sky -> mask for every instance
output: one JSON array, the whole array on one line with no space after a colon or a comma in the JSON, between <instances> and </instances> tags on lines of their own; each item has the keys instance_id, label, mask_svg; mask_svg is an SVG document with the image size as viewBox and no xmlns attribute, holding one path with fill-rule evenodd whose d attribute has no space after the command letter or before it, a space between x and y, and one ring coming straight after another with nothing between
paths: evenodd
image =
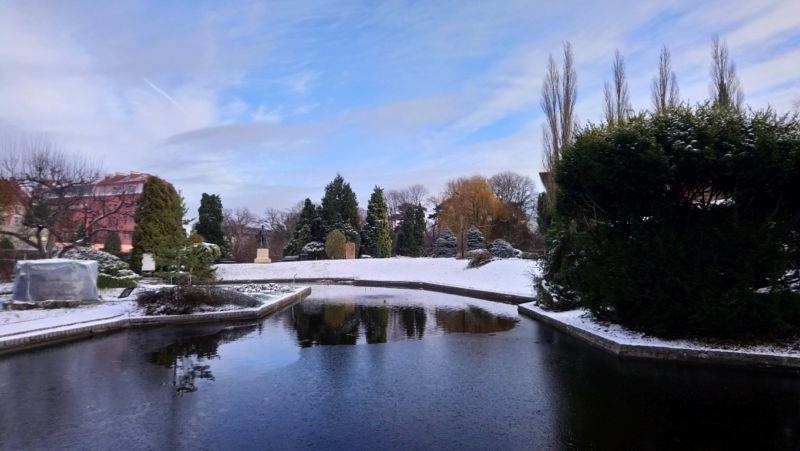
<instances>
[{"instance_id":1,"label":"sky","mask_svg":"<svg viewBox=\"0 0 800 451\"><path fill-rule=\"evenodd\" d=\"M392 190L421 182L434 194L451 178L511 170L536 178L542 159L541 85L549 53L558 56L565 40L573 44L578 78L576 113L579 123L602 120L602 84L611 78L611 61L617 48L625 58L633 108L640 110L650 107L650 87L662 44L670 47L683 101L702 102L709 96L710 40L715 33L728 43L749 106L787 112L800 96L800 1L613 1L597 2L477 1L242 1L218 2L140 1L87 2L25 0L0 2L0 125L5 133L47 134L62 150L99 160L106 172L135 171L153 173L172 182L184 195L188 209L196 211L201 193L219 193L226 208L247 207L259 214L268 208L289 208L307 196L318 202L327 183L339 172L351 183L363 205L375 184Z\"/></svg>"}]
</instances>

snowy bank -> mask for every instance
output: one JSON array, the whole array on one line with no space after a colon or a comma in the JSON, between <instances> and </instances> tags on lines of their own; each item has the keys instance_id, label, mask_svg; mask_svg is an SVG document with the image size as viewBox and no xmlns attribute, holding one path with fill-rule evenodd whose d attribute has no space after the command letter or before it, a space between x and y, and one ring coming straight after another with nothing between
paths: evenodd
<instances>
[{"instance_id":1,"label":"snowy bank","mask_svg":"<svg viewBox=\"0 0 800 451\"><path fill-rule=\"evenodd\" d=\"M460 260L449 258L412 258L396 257L383 259L330 260L284 262L268 264L225 264L217 265L217 276L223 281L229 281L329 279L344 279L399 282L420 282L530 297L536 295L532 284L533 274L539 270L535 261L515 258L497 260L478 268L467 268L468 260Z\"/></svg>"},{"instance_id":2,"label":"snowy bank","mask_svg":"<svg viewBox=\"0 0 800 451\"><path fill-rule=\"evenodd\" d=\"M566 333L613 354L626 359L652 360L699 364L716 364L757 368L775 368L800 370L800 343L788 344L739 345L729 344L711 344L689 340L667 340L632 331L617 324L601 322L593 318L589 312L583 309L558 312L548 311L532 302L518 305L518 310L521 314L549 324Z\"/></svg>"},{"instance_id":3,"label":"snowy bank","mask_svg":"<svg viewBox=\"0 0 800 451\"><path fill-rule=\"evenodd\" d=\"M181 315L168 315L146 316L135 303L135 294L127 298L73 308L48 310L42 309L0 312L0 354L8 353L59 342L94 336L98 334L134 327L252 319L257 319L275 312L306 297L312 291L307 287L297 287L288 292L255 295L262 302L258 307L229 309Z\"/></svg>"}]
</instances>

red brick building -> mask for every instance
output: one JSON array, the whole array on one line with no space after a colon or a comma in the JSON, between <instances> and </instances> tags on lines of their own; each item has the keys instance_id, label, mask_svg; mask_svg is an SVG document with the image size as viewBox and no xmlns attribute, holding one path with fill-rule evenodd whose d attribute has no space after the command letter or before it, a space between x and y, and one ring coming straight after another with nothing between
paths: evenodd
<instances>
[{"instance_id":1,"label":"red brick building","mask_svg":"<svg viewBox=\"0 0 800 451\"><path fill-rule=\"evenodd\" d=\"M106 239L111 233L118 233L120 238L122 252L129 252L132 247L132 239L135 226L134 216L140 200L145 182L151 177L149 174L134 172L128 173L117 173L108 176L88 187L80 194L86 199L73 207L74 212L73 221L77 225L83 224L86 230L90 235L92 246L101 250Z\"/></svg>"}]
</instances>

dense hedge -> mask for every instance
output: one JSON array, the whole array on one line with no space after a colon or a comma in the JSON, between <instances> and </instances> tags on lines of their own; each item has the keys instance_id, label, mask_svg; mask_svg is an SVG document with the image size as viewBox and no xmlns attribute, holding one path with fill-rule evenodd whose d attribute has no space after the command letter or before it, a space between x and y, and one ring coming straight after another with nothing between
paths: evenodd
<instances>
[{"instance_id":1,"label":"dense hedge","mask_svg":"<svg viewBox=\"0 0 800 451\"><path fill-rule=\"evenodd\" d=\"M745 113L735 110L703 106L674 109L661 114L637 117L618 127L592 126L580 132L572 145L566 148L556 171L558 190L552 216L544 219L550 239L546 263L547 279L560 295L581 302L598 316L657 335L740 335L744 333L786 333L800 329L800 297L795 289L800 258L800 124L796 117L779 117L770 111Z\"/></svg>"}]
</instances>

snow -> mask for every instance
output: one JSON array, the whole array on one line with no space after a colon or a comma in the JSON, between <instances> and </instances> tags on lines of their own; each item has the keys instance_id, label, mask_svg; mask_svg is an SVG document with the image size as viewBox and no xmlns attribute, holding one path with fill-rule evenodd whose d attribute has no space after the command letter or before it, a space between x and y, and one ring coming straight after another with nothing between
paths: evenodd
<instances>
[{"instance_id":1,"label":"snow","mask_svg":"<svg viewBox=\"0 0 800 451\"><path fill-rule=\"evenodd\" d=\"M660 347L674 349L686 349L702 351L722 351L746 354L759 354L796 357L800 356L800 343L769 343L753 345L722 344L680 339L671 340L650 336L626 328L617 324L598 321L585 308L559 312L548 311L535 304L535 302L520 304L521 308L528 309L562 323L620 344L634 346Z\"/></svg>"},{"instance_id":2,"label":"snow","mask_svg":"<svg viewBox=\"0 0 800 451\"><path fill-rule=\"evenodd\" d=\"M416 258L397 257L382 259L326 260L285 262L266 264L217 264L217 276L225 281L324 278L344 278L381 281L423 282L509 294L532 296L536 293L532 285L533 275L540 270L535 261L515 258L511 259L497 260L478 268L467 268L468 260L463 260L448 258Z\"/></svg>"}]
</instances>

